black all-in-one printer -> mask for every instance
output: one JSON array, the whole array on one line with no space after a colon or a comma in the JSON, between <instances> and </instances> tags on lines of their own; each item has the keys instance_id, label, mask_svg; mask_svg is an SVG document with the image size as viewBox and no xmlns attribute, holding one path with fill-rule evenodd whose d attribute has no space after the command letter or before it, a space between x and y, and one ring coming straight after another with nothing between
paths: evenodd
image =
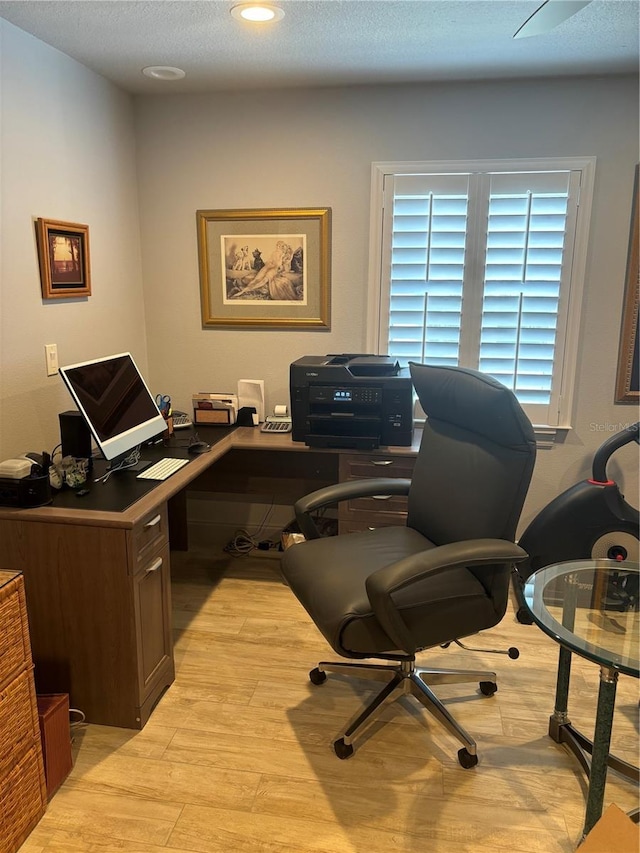
<instances>
[{"instance_id":1,"label":"black all-in-one printer","mask_svg":"<svg viewBox=\"0 0 640 853\"><path fill-rule=\"evenodd\" d=\"M365 449L372 449L382 446L408 446L412 444L413 428L413 397L412 384L408 368L401 368L396 360L387 356L364 354L336 354L323 356L305 356L290 364L290 384L292 435L293 441L304 441L308 446Z\"/></svg>"}]
</instances>

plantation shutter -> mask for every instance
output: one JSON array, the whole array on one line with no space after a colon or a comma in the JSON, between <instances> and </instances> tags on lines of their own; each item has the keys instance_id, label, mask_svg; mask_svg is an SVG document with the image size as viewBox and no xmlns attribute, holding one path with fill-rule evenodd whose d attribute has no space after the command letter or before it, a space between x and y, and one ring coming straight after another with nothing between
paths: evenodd
<instances>
[{"instance_id":1,"label":"plantation shutter","mask_svg":"<svg viewBox=\"0 0 640 853\"><path fill-rule=\"evenodd\" d=\"M459 358L468 209L469 175L417 175L413 176L396 176L394 180L390 292L388 319L388 351L404 364L411 360L446 365L457 365Z\"/></svg>"},{"instance_id":2,"label":"plantation shutter","mask_svg":"<svg viewBox=\"0 0 640 853\"><path fill-rule=\"evenodd\" d=\"M569 211L571 172L493 174L489 176L489 189L483 293L478 369L491 375L513 390L537 423L550 423L560 390L559 381L554 382L554 364L563 344L562 321L567 310L562 288L564 271L571 266L575 220Z\"/></svg>"},{"instance_id":3,"label":"plantation shutter","mask_svg":"<svg viewBox=\"0 0 640 853\"><path fill-rule=\"evenodd\" d=\"M412 360L433 364L466 366L481 370L513 389L534 424L558 425L566 322L581 172L568 169L550 171L479 172L390 175L385 177L382 264L388 271L388 294L381 304L380 346L404 364Z\"/></svg>"}]
</instances>

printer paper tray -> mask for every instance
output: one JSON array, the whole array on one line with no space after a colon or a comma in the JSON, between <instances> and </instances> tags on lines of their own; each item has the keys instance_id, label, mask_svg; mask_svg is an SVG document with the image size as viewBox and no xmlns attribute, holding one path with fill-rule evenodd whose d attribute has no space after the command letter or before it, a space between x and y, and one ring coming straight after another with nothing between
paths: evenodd
<instances>
[{"instance_id":1,"label":"printer paper tray","mask_svg":"<svg viewBox=\"0 0 640 853\"><path fill-rule=\"evenodd\" d=\"M310 447L327 448L343 448L363 450L377 449L380 445L379 436L349 435L333 435L307 434L305 437L305 444Z\"/></svg>"}]
</instances>

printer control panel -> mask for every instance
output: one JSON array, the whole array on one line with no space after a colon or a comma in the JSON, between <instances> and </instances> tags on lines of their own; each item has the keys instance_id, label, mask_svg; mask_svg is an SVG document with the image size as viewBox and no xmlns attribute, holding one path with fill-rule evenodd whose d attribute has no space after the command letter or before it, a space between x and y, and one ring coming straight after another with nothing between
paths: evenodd
<instances>
[{"instance_id":1,"label":"printer control panel","mask_svg":"<svg viewBox=\"0 0 640 853\"><path fill-rule=\"evenodd\" d=\"M309 387L309 403L325 404L369 405L374 406L380 405L382 398L382 388L376 387L356 386L352 387L342 386L325 386L319 385Z\"/></svg>"}]
</instances>

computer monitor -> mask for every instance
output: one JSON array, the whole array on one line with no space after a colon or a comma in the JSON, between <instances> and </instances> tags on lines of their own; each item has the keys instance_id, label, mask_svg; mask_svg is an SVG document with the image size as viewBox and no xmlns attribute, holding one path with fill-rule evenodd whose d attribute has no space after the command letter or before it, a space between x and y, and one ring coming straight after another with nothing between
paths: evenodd
<instances>
[{"instance_id":1,"label":"computer monitor","mask_svg":"<svg viewBox=\"0 0 640 853\"><path fill-rule=\"evenodd\" d=\"M137 446L163 432L166 428L166 423L131 355L126 353L114 355L59 368L59 372L80 412L86 421L97 444L106 459L110 461L124 456Z\"/></svg>"}]
</instances>

